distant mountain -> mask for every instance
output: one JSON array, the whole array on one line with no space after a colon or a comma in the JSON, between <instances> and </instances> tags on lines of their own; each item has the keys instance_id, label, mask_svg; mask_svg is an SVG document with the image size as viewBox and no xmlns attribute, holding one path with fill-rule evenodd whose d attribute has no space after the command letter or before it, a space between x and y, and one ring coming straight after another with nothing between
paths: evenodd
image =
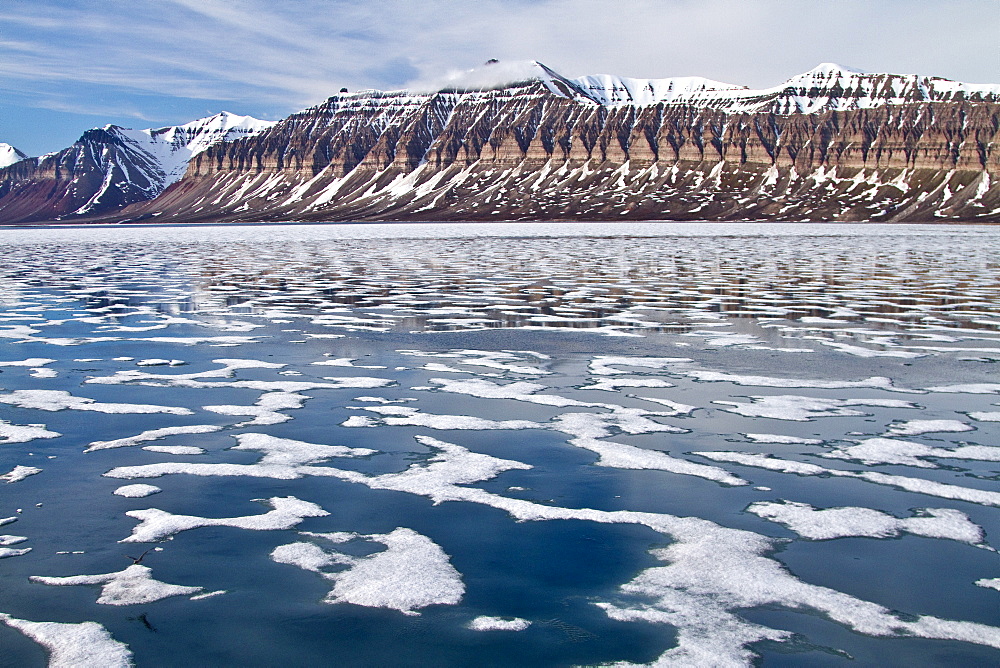
<instances>
[{"instance_id":1,"label":"distant mountain","mask_svg":"<svg viewBox=\"0 0 1000 668\"><path fill-rule=\"evenodd\" d=\"M0 222L76 219L117 212L126 205L153 199L167 187L182 177L191 158L217 143L253 135L270 127L274 123L224 112L182 125L155 129L133 130L114 125L88 130L69 148L37 158L23 160L0 171Z\"/></svg>"},{"instance_id":2,"label":"distant mountain","mask_svg":"<svg viewBox=\"0 0 1000 668\"><path fill-rule=\"evenodd\" d=\"M27 158L27 156L16 148L6 143L0 143L0 168L5 167Z\"/></svg>"},{"instance_id":3,"label":"distant mountain","mask_svg":"<svg viewBox=\"0 0 1000 668\"><path fill-rule=\"evenodd\" d=\"M568 78L537 62L494 64L417 87L421 90L340 94L271 126L180 155L153 188L141 189L142 152L119 152L118 170L133 170L131 200L98 194L108 190L92 186L90 199L63 214L100 221L435 220L780 220L967 221L1000 222L1000 85L966 84L928 76L863 72L827 63L772 88L757 90L696 77L642 80L603 75ZM17 172L22 163L0 171L0 222L18 220L7 206L26 178ZM53 218L51 198L39 201L32 219Z\"/></svg>"}]
</instances>

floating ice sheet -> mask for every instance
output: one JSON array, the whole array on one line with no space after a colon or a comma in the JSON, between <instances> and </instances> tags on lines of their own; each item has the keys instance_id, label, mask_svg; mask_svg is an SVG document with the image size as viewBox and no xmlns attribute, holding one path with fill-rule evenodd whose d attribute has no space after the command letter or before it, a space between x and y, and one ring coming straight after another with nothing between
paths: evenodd
<instances>
[{"instance_id":1,"label":"floating ice sheet","mask_svg":"<svg viewBox=\"0 0 1000 668\"><path fill-rule=\"evenodd\" d=\"M900 519L886 513L869 508L845 507L818 509L806 503L785 501L780 503L768 502L758 502L748 506L747 511L781 524L803 537L813 540L825 540L854 536L881 538L895 537L904 532L925 537L948 539L973 544L982 542L983 530L970 520L966 514L954 509L940 508L920 509L914 517Z\"/></svg>"},{"instance_id":2,"label":"floating ice sheet","mask_svg":"<svg viewBox=\"0 0 1000 668\"><path fill-rule=\"evenodd\" d=\"M113 414L138 414L161 413L180 415L188 415L194 413L189 409L180 407L119 403L101 403L96 400L72 395L68 391L54 390L31 390L21 389L0 396L0 402L25 408L49 411L71 410L90 411Z\"/></svg>"},{"instance_id":3,"label":"floating ice sheet","mask_svg":"<svg viewBox=\"0 0 1000 668\"><path fill-rule=\"evenodd\" d=\"M5 474L0 475L0 479L9 484L21 481L28 477L42 472L42 469L35 467L21 465L17 465L12 470Z\"/></svg>"},{"instance_id":4,"label":"floating ice sheet","mask_svg":"<svg viewBox=\"0 0 1000 668\"><path fill-rule=\"evenodd\" d=\"M126 515L140 520L140 524L134 528L131 535L119 542L151 542L160 541L182 531L209 526L224 526L252 530L282 530L294 527L308 517L326 516L330 513L313 503L300 500L292 496L286 497L273 497L265 502L273 508L264 514L226 518L210 518L173 514L156 508L128 511Z\"/></svg>"},{"instance_id":5,"label":"floating ice sheet","mask_svg":"<svg viewBox=\"0 0 1000 668\"><path fill-rule=\"evenodd\" d=\"M465 588L460 575L451 564L448 555L432 540L410 529L400 527L387 534L358 535L353 538L381 543L387 549L365 557L353 557L334 550L323 550L313 543L298 543L280 546L272 552L272 558L280 563L287 563L320 573L334 583L332 590L324 600L329 603L351 603L364 606L394 609L409 615L415 615L417 610L435 604L457 604L464 594ZM334 565L347 567L339 572L329 572L321 570ZM347 536L336 536L338 543L351 538Z\"/></svg>"},{"instance_id":6,"label":"floating ice sheet","mask_svg":"<svg viewBox=\"0 0 1000 668\"><path fill-rule=\"evenodd\" d=\"M916 405L906 401L882 399L831 399L792 395L778 395L762 396L750 396L751 403L715 399L713 403L728 407L721 410L749 417L766 418L794 421L808 421L822 417L843 417L864 416L868 414L848 407L856 406L916 409Z\"/></svg>"},{"instance_id":7,"label":"floating ice sheet","mask_svg":"<svg viewBox=\"0 0 1000 668\"><path fill-rule=\"evenodd\" d=\"M60 433L48 430L43 424L17 425L4 420L0 420L0 445L12 443L25 443L37 439L46 439L61 436Z\"/></svg>"},{"instance_id":8,"label":"floating ice sheet","mask_svg":"<svg viewBox=\"0 0 1000 668\"><path fill-rule=\"evenodd\" d=\"M532 622L522 618L513 617L479 616L470 621L468 625L469 629L477 631L522 631L528 628Z\"/></svg>"},{"instance_id":9,"label":"floating ice sheet","mask_svg":"<svg viewBox=\"0 0 1000 668\"><path fill-rule=\"evenodd\" d=\"M42 584L60 586L87 585L102 585L101 593L96 602L100 604L121 606L153 602L173 596L195 594L203 590L203 587L196 587L173 585L158 581L152 577L150 568L139 564L132 564L122 571L96 575L85 575L60 577L30 576L29 580Z\"/></svg>"},{"instance_id":10,"label":"floating ice sheet","mask_svg":"<svg viewBox=\"0 0 1000 668\"><path fill-rule=\"evenodd\" d=\"M105 628L96 622L68 623L46 622L35 622L16 618L4 613L0 613L0 621L21 632L44 647L49 654L49 668L129 668L133 666L132 655L127 645L115 640Z\"/></svg>"}]
</instances>

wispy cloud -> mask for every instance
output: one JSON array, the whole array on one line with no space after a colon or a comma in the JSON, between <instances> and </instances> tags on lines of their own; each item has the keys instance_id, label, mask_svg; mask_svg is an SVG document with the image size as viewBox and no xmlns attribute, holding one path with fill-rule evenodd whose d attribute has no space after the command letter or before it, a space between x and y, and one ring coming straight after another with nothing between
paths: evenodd
<instances>
[{"instance_id":1,"label":"wispy cloud","mask_svg":"<svg viewBox=\"0 0 1000 668\"><path fill-rule=\"evenodd\" d=\"M267 0L147 0L71 3L39 0L29 3L6 3L0 21L0 86L16 89L39 106L51 105L67 85L96 100L78 100L77 108L97 108L102 92L114 90L117 98L129 94L232 102L238 111L280 107L288 112L320 101L340 88L397 88L406 82L434 80L450 70L471 68L492 57L508 60L538 59L569 75L608 72L630 76L664 77L695 74L753 86L771 86L822 61L836 61L874 71L910 71L975 81L999 80L995 59L983 58L981 45L994 43L1000 24L996 0L849 0L805 2L798 0L483 0L473 3L444 0L299 0L290 3ZM134 118L158 118L158 110L136 108Z\"/></svg>"}]
</instances>

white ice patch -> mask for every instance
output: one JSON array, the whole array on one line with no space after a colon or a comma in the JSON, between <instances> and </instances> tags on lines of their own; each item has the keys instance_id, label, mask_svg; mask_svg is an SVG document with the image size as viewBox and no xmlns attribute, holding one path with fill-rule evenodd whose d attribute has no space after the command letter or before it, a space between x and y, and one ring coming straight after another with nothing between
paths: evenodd
<instances>
[{"instance_id":1,"label":"white ice patch","mask_svg":"<svg viewBox=\"0 0 1000 668\"><path fill-rule=\"evenodd\" d=\"M975 430L972 426L957 420L939 419L941 420L911 420L891 425L888 430L888 433L901 436L912 436L930 433L955 433Z\"/></svg>"},{"instance_id":2,"label":"white ice patch","mask_svg":"<svg viewBox=\"0 0 1000 668\"><path fill-rule=\"evenodd\" d=\"M175 445L176 446L164 445L149 445L141 449L152 452L162 453L176 455L199 455L207 452L203 448L195 446Z\"/></svg>"},{"instance_id":3,"label":"white ice patch","mask_svg":"<svg viewBox=\"0 0 1000 668\"><path fill-rule=\"evenodd\" d=\"M976 383L972 384L961 384L945 386L938 386L926 388L928 392L953 393L978 394L996 394L1000 393L1000 384L994 383Z\"/></svg>"},{"instance_id":4,"label":"white ice patch","mask_svg":"<svg viewBox=\"0 0 1000 668\"><path fill-rule=\"evenodd\" d=\"M219 431L223 427L215 425L193 425L185 426L169 427L145 431L134 436L108 441L92 441L84 452L90 452L98 450L134 446L140 443L156 440L173 435L209 433Z\"/></svg>"},{"instance_id":5,"label":"white ice patch","mask_svg":"<svg viewBox=\"0 0 1000 668\"><path fill-rule=\"evenodd\" d=\"M667 388L674 387L674 384L667 381L655 378L602 378L589 385L580 387L581 390L601 390L614 392L624 387Z\"/></svg>"},{"instance_id":6,"label":"white ice patch","mask_svg":"<svg viewBox=\"0 0 1000 668\"><path fill-rule=\"evenodd\" d=\"M273 497L265 501L273 509L263 514L228 518L208 518L195 516L177 515L156 508L128 511L126 515L140 520L140 524L134 528L131 535L118 542L154 542L163 540L179 532L196 528L210 526L223 526L251 530L283 530L292 528L302 522L305 518L325 516L330 514L316 504L300 500L292 496L286 497Z\"/></svg>"},{"instance_id":7,"label":"white ice patch","mask_svg":"<svg viewBox=\"0 0 1000 668\"><path fill-rule=\"evenodd\" d=\"M976 581L975 580L975 584L981 587L988 588L992 588L1000 591L1000 578L992 578L990 579L984 578Z\"/></svg>"},{"instance_id":8,"label":"white ice patch","mask_svg":"<svg viewBox=\"0 0 1000 668\"><path fill-rule=\"evenodd\" d=\"M731 407L723 410L748 417L766 418L796 421L808 421L822 417L848 417L867 416L865 412L854 410L847 407L857 406L916 409L916 405L906 401L871 399L850 399L842 400L789 395L758 396L750 396L751 403L717 400L712 403Z\"/></svg>"},{"instance_id":9,"label":"white ice patch","mask_svg":"<svg viewBox=\"0 0 1000 668\"><path fill-rule=\"evenodd\" d=\"M764 387L828 389L848 389L867 388L899 391L888 377L874 376L858 381L845 381L810 379L797 379L750 375L695 369L678 369L676 373L702 381L709 382L728 382L738 385Z\"/></svg>"},{"instance_id":10,"label":"white ice patch","mask_svg":"<svg viewBox=\"0 0 1000 668\"><path fill-rule=\"evenodd\" d=\"M966 514L954 509L932 508L918 510L914 517L901 519L874 509L855 507L843 507L818 509L808 504L786 501L781 503L769 502L759 502L749 505L747 511L780 524L809 540L826 540L844 537L890 538L906 533L933 538L948 539L971 544L981 543L983 539L983 529L970 520Z\"/></svg>"},{"instance_id":11,"label":"white ice patch","mask_svg":"<svg viewBox=\"0 0 1000 668\"><path fill-rule=\"evenodd\" d=\"M0 475L0 479L9 484L21 481L28 477L42 472L42 469L35 467L18 465L6 474Z\"/></svg>"},{"instance_id":12,"label":"white ice patch","mask_svg":"<svg viewBox=\"0 0 1000 668\"><path fill-rule=\"evenodd\" d=\"M29 442L35 439L46 439L61 436L60 433L48 430L43 424L17 425L4 420L0 420L0 445L12 443L24 443Z\"/></svg>"},{"instance_id":13,"label":"white ice patch","mask_svg":"<svg viewBox=\"0 0 1000 668\"><path fill-rule=\"evenodd\" d=\"M65 586L82 585L102 585L101 593L96 602L100 604L121 606L153 602L173 596L195 594L203 590L203 587L182 586L163 583L152 578L151 569L140 564L134 564L119 572L95 575L86 575L59 577L30 576L29 580L47 585Z\"/></svg>"},{"instance_id":14,"label":"white ice patch","mask_svg":"<svg viewBox=\"0 0 1000 668\"><path fill-rule=\"evenodd\" d=\"M0 535L0 546L8 547L7 546L19 544L26 541L27 537L6 534L4 535Z\"/></svg>"},{"instance_id":15,"label":"white ice patch","mask_svg":"<svg viewBox=\"0 0 1000 668\"><path fill-rule=\"evenodd\" d=\"M821 445L824 441L817 439L813 439L783 435L760 433L744 433L743 435L754 443L769 444L790 444L813 445Z\"/></svg>"},{"instance_id":16,"label":"white ice patch","mask_svg":"<svg viewBox=\"0 0 1000 668\"><path fill-rule=\"evenodd\" d=\"M0 559L21 556L30 552L32 548L22 548L0 547Z\"/></svg>"},{"instance_id":17,"label":"white ice patch","mask_svg":"<svg viewBox=\"0 0 1000 668\"><path fill-rule=\"evenodd\" d=\"M16 390L10 394L0 395L0 402L25 408L49 411L71 410L90 411L113 414L139 414L162 413L181 415L188 415L194 412L186 408L142 404L102 403L97 402L93 399L73 396L68 391L54 390Z\"/></svg>"},{"instance_id":18,"label":"white ice patch","mask_svg":"<svg viewBox=\"0 0 1000 668\"><path fill-rule=\"evenodd\" d=\"M333 550L324 550L311 543L297 543L278 547L272 553L272 559L280 563L287 563L319 573L334 583L331 591L323 600L328 603L349 603L369 607L394 609L409 615L416 615L418 609L437 604L454 605L460 601L465 591L460 574L451 564L448 555L432 540L410 529L400 527L387 534L357 535L357 539L385 544L386 550L364 557L355 557ZM326 572L320 570L334 565L346 566L346 570L338 572Z\"/></svg>"},{"instance_id":19,"label":"white ice patch","mask_svg":"<svg viewBox=\"0 0 1000 668\"><path fill-rule=\"evenodd\" d=\"M825 475L860 479L877 484L900 488L906 491L944 498L964 501L981 505L1000 507L1000 492L982 490L917 478L887 474L871 471L856 472L831 469L812 464L776 458L766 455L719 451L702 451L691 453L717 461L728 462L785 473L789 473L806 476Z\"/></svg>"},{"instance_id":20,"label":"white ice patch","mask_svg":"<svg viewBox=\"0 0 1000 668\"><path fill-rule=\"evenodd\" d=\"M10 361L0 361L0 367L42 367L56 361L56 360L49 358L29 358L24 360Z\"/></svg>"},{"instance_id":21,"label":"white ice patch","mask_svg":"<svg viewBox=\"0 0 1000 668\"><path fill-rule=\"evenodd\" d=\"M363 409L380 415L379 423L391 426L419 426L442 430L456 429L461 430L514 430L544 428L541 424L524 420L508 420L500 421L490 420L473 416L431 414L420 412L417 408L402 406L369 406ZM347 421L341 426L350 426ZM372 426L366 423L362 426Z\"/></svg>"},{"instance_id":22,"label":"white ice patch","mask_svg":"<svg viewBox=\"0 0 1000 668\"><path fill-rule=\"evenodd\" d=\"M133 667L132 656L127 645L115 640L104 627L95 622L72 623L36 622L16 618L0 612L0 621L19 631L44 647L49 654L49 668L129 668Z\"/></svg>"},{"instance_id":23,"label":"white ice patch","mask_svg":"<svg viewBox=\"0 0 1000 668\"><path fill-rule=\"evenodd\" d=\"M143 484L133 484L121 486L114 490L113 494L128 498L143 498L161 492L161 488L153 485Z\"/></svg>"},{"instance_id":24,"label":"white ice patch","mask_svg":"<svg viewBox=\"0 0 1000 668\"><path fill-rule=\"evenodd\" d=\"M250 416L254 419L235 424L235 427L278 424L290 420L291 417L277 411L301 408L308 396L289 392L264 392L253 406L237 405L221 405L203 406L203 409L220 414L235 416Z\"/></svg>"},{"instance_id":25,"label":"white ice patch","mask_svg":"<svg viewBox=\"0 0 1000 668\"><path fill-rule=\"evenodd\" d=\"M470 621L466 628L477 631L522 631L526 629L530 626L531 622L522 618L513 617L479 616Z\"/></svg>"},{"instance_id":26,"label":"white ice patch","mask_svg":"<svg viewBox=\"0 0 1000 668\"><path fill-rule=\"evenodd\" d=\"M967 445L950 448L933 447L915 442L884 438L874 438L860 441L858 445L840 448L822 454L824 457L859 461L869 465L894 464L926 468L936 468L936 465L923 460L922 458L945 458L987 461L1000 461L1000 447Z\"/></svg>"},{"instance_id":27,"label":"white ice patch","mask_svg":"<svg viewBox=\"0 0 1000 668\"><path fill-rule=\"evenodd\" d=\"M601 356L597 356L589 363L589 372L594 375L611 375L632 373L614 367L621 366L659 370L667 369L680 364L687 364L693 361L687 358L663 358L641 357Z\"/></svg>"},{"instance_id":28,"label":"white ice patch","mask_svg":"<svg viewBox=\"0 0 1000 668\"><path fill-rule=\"evenodd\" d=\"M56 370L42 367L30 369L30 376L34 378L46 379L58 377L58 373Z\"/></svg>"}]
</instances>

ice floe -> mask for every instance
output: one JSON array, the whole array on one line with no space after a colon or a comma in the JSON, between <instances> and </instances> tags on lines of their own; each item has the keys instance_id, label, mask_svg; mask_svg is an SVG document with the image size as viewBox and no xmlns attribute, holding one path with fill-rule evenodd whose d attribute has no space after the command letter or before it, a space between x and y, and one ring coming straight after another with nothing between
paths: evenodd
<instances>
[{"instance_id":1,"label":"ice floe","mask_svg":"<svg viewBox=\"0 0 1000 668\"><path fill-rule=\"evenodd\" d=\"M214 432L223 428L216 425L190 425L186 426L167 427L144 431L134 436L107 441L97 441L91 442L85 452L90 452L100 450L134 446L141 443L161 439L173 435L201 434Z\"/></svg>"},{"instance_id":2,"label":"ice floe","mask_svg":"<svg viewBox=\"0 0 1000 668\"><path fill-rule=\"evenodd\" d=\"M61 436L58 432L48 430L43 424L18 425L5 420L0 420L0 445L12 443L25 443L37 439L46 439Z\"/></svg>"},{"instance_id":3,"label":"ice floe","mask_svg":"<svg viewBox=\"0 0 1000 668\"><path fill-rule=\"evenodd\" d=\"M100 604L121 606L153 602L173 596L195 594L203 590L203 587L174 585L158 581L153 578L151 568L138 564L132 564L122 571L96 575L87 575L52 577L42 576L30 576L29 580L40 584L62 586L85 585L102 585L101 593L96 602Z\"/></svg>"},{"instance_id":4,"label":"ice floe","mask_svg":"<svg viewBox=\"0 0 1000 668\"><path fill-rule=\"evenodd\" d=\"M112 492L116 495L128 498L141 498L161 492L161 488L153 485L143 484L122 485Z\"/></svg>"},{"instance_id":5,"label":"ice floe","mask_svg":"<svg viewBox=\"0 0 1000 668\"><path fill-rule=\"evenodd\" d=\"M93 399L74 396L69 391L55 390L31 390L21 389L0 396L0 402L25 408L49 411L71 410L90 411L113 414L138 414L161 413L180 415L188 415L194 413L189 409L180 407L122 403L100 403Z\"/></svg>"},{"instance_id":6,"label":"ice floe","mask_svg":"<svg viewBox=\"0 0 1000 668\"><path fill-rule=\"evenodd\" d=\"M49 668L131 668L133 656L126 644L115 640L103 626L95 622L69 623L45 622L35 622L17 618L0 612L0 621L19 631L44 647L49 655Z\"/></svg>"},{"instance_id":7,"label":"ice floe","mask_svg":"<svg viewBox=\"0 0 1000 668\"><path fill-rule=\"evenodd\" d=\"M728 407L721 410L749 417L766 418L794 421L808 421L822 417L839 417L864 416L868 414L848 407L857 406L913 409L917 408L916 404L899 400L879 399L832 399L790 395L775 395L763 396L758 395L749 397L751 403L713 399L712 403Z\"/></svg>"},{"instance_id":8,"label":"ice floe","mask_svg":"<svg viewBox=\"0 0 1000 668\"><path fill-rule=\"evenodd\" d=\"M410 529L399 527L386 534L355 535L349 534L336 535L333 542L342 543L351 540L371 541L384 545L386 550L363 557L354 557L332 549L325 550L312 543L295 543L277 547L271 554L273 560L319 573L333 582L333 588L323 601L330 603L351 603L362 606L394 609L409 615L419 614L417 610L435 604L455 605L460 601L466 591L460 575L451 564L448 555L432 540ZM337 573L321 570L335 565L345 568Z\"/></svg>"},{"instance_id":9,"label":"ice floe","mask_svg":"<svg viewBox=\"0 0 1000 668\"><path fill-rule=\"evenodd\" d=\"M239 427L259 425L269 425L281 423L291 419L291 417L278 411L301 408L308 396L295 393L278 391L278 392L264 392L253 406L229 405L219 405L203 406L203 409L220 414L236 416L252 416L251 420L238 423L234 426Z\"/></svg>"},{"instance_id":10,"label":"ice floe","mask_svg":"<svg viewBox=\"0 0 1000 668\"><path fill-rule=\"evenodd\" d=\"M939 419L937 420L911 420L890 425L887 433L902 436L912 436L930 433L957 433L961 432L972 431L974 427L958 420Z\"/></svg>"},{"instance_id":11,"label":"ice floe","mask_svg":"<svg viewBox=\"0 0 1000 668\"><path fill-rule=\"evenodd\" d=\"M134 528L131 535L118 542L154 542L163 540L181 531L210 526L222 526L252 530L282 530L289 529L301 523L305 518L325 516L329 513L316 504L289 496L287 497L272 497L264 502L273 509L263 514L226 518L210 518L174 514L155 508L127 511L126 515L140 520L139 524Z\"/></svg>"},{"instance_id":12,"label":"ice floe","mask_svg":"<svg viewBox=\"0 0 1000 668\"><path fill-rule=\"evenodd\" d=\"M989 506L1000 507L1000 492L971 488L919 478L886 474L874 471L865 471L857 472L832 469L808 463L778 458L767 455L720 451L700 451L692 453L715 461L732 463L769 470L806 476L821 475L835 476L860 479L877 484L900 488L906 491Z\"/></svg>"},{"instance_id":13,"label":"ice floe","mask_svg":"<svg viewBox=\"0 0 1000 668\"><path fill-rule=\"evenodd\" d=\"M975 585L986 588L991 588L1000 591L1000 578L985 578L975 581Z\"/></svg>"},{"instance_id":14,"label":"ice floe","mask_svg":"<svg viewBox=\"0 0 1000 668\"><path fill-rule=\"evenodd\" d=\"M930 508L918 510L914 517L900 519L875 509L856 507L842 507L819 509L805 503L786 501L780 503L770 502L756 502L747 507L747 511L785 526L799 535L812 540L824 540L856 536L878 538L891 538L906 533L933 538L949 539L972 544L982 543L984 531L961 511L944 508Z\"/></svg>"},{"instance_id":15,"label":"ice floe","mask_svg":"<svg viewBox=\"0 0 1000 668\"><path fill-rule=\"evenodd\" d=\"M9 484L21 481L28 477L42 472L42 469L35 467L21 465L17 465L10 471L5 474L0 475L0 479Z\"/></svg>"},{"instance_id":16,"label":"ice floe","mask_svg":"<svg viewBox=\"0 0 1000 668\"><path fill-rule=\"evenodd\" d=\"M203 454L207 451L200 447L195 446L175 445L152 445L141 448L146 451L176 455L198 455Z\"/></svg>"},{"instance_id":17,"label":"ice floe","mask_svg":"<svg viewBox=\"0 0 1000 668\"><path fill-rule=\"evenodd\" d=\"M477 631L522 631L526 629L531 625L530 621L522 618L514 617L479 616L471 620L467 625L469 629Z\"/></svg>"},{"instance_id":18,"label":"ice floe","mask_svg":"<svg viewBox=\"0 0 1000 668\"><path fill-rule=\"evenodd\" d=\"M742 435L756 443L767 444L791 444L814 445L820 445L824 442L819 439L814 439L783 435L760 433L745 433Z\"/></svg>"},{"instance_id":19,"label":"ice floe","mask_svg":"<svg viewBox=\"0 0 1000 668\"><path fill-rule=\"evenodd\" d=\"M934 447L915 442L885 438L873 438L860 441L857 445L838 448L822 454L824 457L859 461L869 465L894 464L935 469L936 465L926 461L922 458L945 458L1000 462L1000 447L971 445L959 446L952 448Z\"/></svg>"}]
</instances>

